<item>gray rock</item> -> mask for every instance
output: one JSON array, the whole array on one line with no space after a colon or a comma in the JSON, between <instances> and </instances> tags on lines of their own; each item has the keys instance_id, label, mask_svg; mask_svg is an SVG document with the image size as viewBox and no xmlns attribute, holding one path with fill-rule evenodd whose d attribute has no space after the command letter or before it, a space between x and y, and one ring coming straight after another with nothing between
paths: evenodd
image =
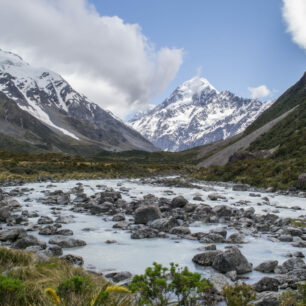
<instances>
[{"instance_id":1,"label":"gray rock","mask_svg":"<svg viewBox=\"0 0 306 306\"><path fill-rule=\"evenodd\" d=\"M174 198L173 198L171 202L171 207L174 208L182 208L189 202L182 196L178 196Z\"/></svg>"},{"instance_id":2,"label":"gray rock","mask_svg":"<svg viewBox=\"0 0 306 306\"><path fill-rule=\"evenodd\" d=\"M233 184L232 190L235 191L247 191L249 189L249 185L243 184L235 184L234 186Z\"/></svg>"},{"instance_id":3,"label":"gray rock","mask_svg":"<svg viewBox=\"0 0 306 306\"><path fill-rule=\"evenodd\" d=\"M73 235L73 231L69 229L59 229L61 230L57 230L56 234L58 235L67 236L71 236Z\"/></svg>"},{"instance_id":4,"label":"gray rock","mask_svg":"<svg viewBox=\"0 0 306 306\"><path fill-rule=\"evenodd\" d=\"M214 251L209 251L198 254L195 255L192 260L195 263L202 266L212 266L213 263L217 255L221 254L223 252L218 250Z\"/></svg>"},{"instance_id":5,"label":"gray rock","mask_svg":"<svg viewBox=\"0 0 306 306\"><path fill-rule=\"evenodd\" d=\"M146 224L150 221L161 218L161 213L158 207L154 205L150 205L146 206L142 206L137 209L136 209L134 217L135 219L135 223L138 224Z\"/></svg>"},{"instance_id":6,"label":"gray rock","mask_svg":"<svg viewBox=\"0 0 306 306\"><path fill-rule=\"evenodd\" d=\"M222 274L218 273L215 273L208 279L210 282L214 284L214 289L220 294L222 291L223 287L229 285L233 286L234 285L232 281Z\"/></svg>"},{"instance_id":7,"label":"gray rock","mask_svg":"<svg viewBox=\"0 0 306 306\"><path fill-rule=\"evenodd\" d=\"M47 225L45 226L39 230L39 234L42 235L55 235L58 229L56 229L58 228L52 225Z\"/></svg>"},{"instance_id":8,"label":"gray rock","mask_svg":"<svg viewBox=\"0 0 306 306\"><path fill-rule=\"evenodd\" d=\"M306 187L306 173L303 173L299 175L296 187L299 189L302 189Z\"/></svg>"},{"instance_id":9,"label":"gray rock","mask_svg":"<svg viewBox=\"0 0 306 306\"><path fill-rule=\"evenodd\" d=\"M70 254L66 254L68 255L65 255L61 257L59 257L63 260L64 260L71 265L75 265L82 266L84 263L83 257Z\"/></svg>"},{"instance_id":10,"label":"gray rock","mask_svg":"<svg viewBox=\"0 0 306 306\"><path fill-rule=\"evenodd\" d=\"M279 294L276 292L264 292L257 294L256 301L252 301L252 304L255 306L279 306Z\"/></svg>"},{"instance_id":11,"label":"gray rock","mask_svg":"<svg viewBox=\"0 0 306 306\"><path fill-rule=\"evenodd\" d=\"M50 245L51 244L55 244L63 248L71 248L75 247L84 246L86 245L86 242L82 240L68 237L59 236L55 236L55 237L49 240Z\"/></svg>"},{"instance_id":12,"label":"gray rock","mask_svg":"<svg viewBox=\"0 0 306 306\"><path fill-rule=\"evenodd\" d=\"M52 255L53 256L61 256L63 253L63 251L61 247L57 245L53 245L55 246L50 246L47 248L47 252L48 250Z\"/></svg>"},{"instance_id":13,"label":"gray rock","mask_svg":"<svg viewBox=\"0 0 306 306\"><path fill-rule=\"evenodd\" d=\"M131 273L127 271L122 271L124 272L115 272L106 274L105 277L109 278L116 283L121 281L126 280L132 277L132 275Z\"/></svg>"},{"instance_id":14,"label":"gray rock","mask_svg":"<svg viewBox=\"0 0 306 306\"><path fill-rule=\"evenodd\" d=\"M253 271L252 270L252 264L248 262L244 255L242 255L242 254L238 248L234 247L233 247L216 256L212 265L214 269L222 273L224 273L235 270L238 274L242 274Z\"/></svg>"},{"instance_id":15,"label":"gray rock","mask_svg":"<svg viewBox=\"0 0 306 306\"><path fill-rule=\"evenodd\" d=\"M226 205L216 205L218 206L214 206L212 210L218 217L224 217L231 216L232 214L232 208Z\"/></svg>"},{"instance_id":16,"label":"gray rock","mask_svg":"<svg viewBox=\"0 0 306 306\"><path fill-rule=\"evenodd\" d=\"M47 216L43 216L39 218L37 222L39 224L52 224L53 222L52 218L51 218Z\"/></svg>"},{"instance_id":17,"label":"gray rock","mask_svg":"<svg viewBox=\"0 0 306 306\"><path fill-rule=\"evenodd\" d=\"M168 232L172 229L171 228L179 226L179 223L176 218L172 217L168 218L163 218L157 219L153 221L148 224L149 226L160 231L167 232Z\"/></svg>"},{"instance_id":18,"label":"gray rock","mask_svg":"<svg viewBox=\"0 0 306 306\"><path fill-rule=\"evenodd\" d=\"M278 262L277 260L273 261L274 260L271 260L263 262L256 267L255 266L254 270L264 273L273 273L274 271L274 270L278 264Z\"/></svg>"},{"instance_id":19,"label":"gray rock","mask_svg":"<svg viewBox=\"0 0 306 306\"><path fill-rule=\"evenodd\" d=\"M19 249L24 249L30 246L40 246L44 248L46 248L46 243L42 241L38 240L38 238L32 235L28 235L24 237L17 240L13 243L12 248Z\"/></svg>"},{"instance_id":20,"label":"gray rock","mask_svg":"<svg viewBox=\"0 0 306 306\"><path fill-rule=\"evenodd\" d=\"M26 231L22 228L14 228L6 230L0 232L0 241L16 241L16 240L25 236L26 236Z\"/></svg>"},{"instance_id":21,"label":"gray rock","mask_svg":"<svg viewBox=\"0 0 306 306\"><path fill-rule=\"evenodd\" d=\"M253 285L254 289L258 292L269 291L278 291L279 282L277 279L269 277L263 277L263 278Z\"/></svg>"},{"instance_id":22,"label":"gray rock","mask_svg":"<svg viewBox=\"0 0 306 306\"><path fill-rule=\"evenodd\" d=\"M234 233L230 235L227 240L228 243L239 244L244 243L246 242L243 235L239 233Z\"/></svg>"},{"instance_id":23,"label":"gray rock","mask_svg":"<svg viewBox=\"0 0 306 306\"><path fill-rule=\"evenodd\" d=\"M112 217L112 221L119 222L120 221L124 221L125 220L125 216L124 215L119 213L120 214L117 214Z\"/></svg>"},{"instance_id":24,"label":"gray rock","mask_svg":"<svg viewBox=\"0 0 306 306\"><path fill-rule=\"evenodd\" d=\"M4 221L4 223L7 219L8 218L10 217L11 213L11 208L8 206L3 206L5 207L1 207L0 210L0 221Z\"/></svg>"},{"instance_id":25,"label":"gray rock","mask_svg":"<svg viewBox=\"0 0 306 306\"><path fill-rule=\"evenodd\" d=\"M186 235L191 234L191 232L189 228L187 227L177 226L179 227L175 227L170 230L170 234L182 235Z\"/></svg>"},{"instance_id":26,"label":"gray rock","mask_svg":"<svg viewBox=\"0 0 306 306\"><path fill-rule=\"evenodd\" d=\"M158 237L159 233L157 230L150 228L146 227L142 227L142 228L135 229L133 233L131 235L131 239L141 239L150 238L154 238Z\"/></svg>"},{"instance_id":27,"label":"gray rock","mask_svg":"<svg viewBox=\"0 0 306 306\"><path fill-rule=\"evenodd\" d=\"M217 228L210 230L210 233L217 234L223 236L223 238L226 238L227 234L227 230L224 228Z\"/></svg>"}]
</instances>

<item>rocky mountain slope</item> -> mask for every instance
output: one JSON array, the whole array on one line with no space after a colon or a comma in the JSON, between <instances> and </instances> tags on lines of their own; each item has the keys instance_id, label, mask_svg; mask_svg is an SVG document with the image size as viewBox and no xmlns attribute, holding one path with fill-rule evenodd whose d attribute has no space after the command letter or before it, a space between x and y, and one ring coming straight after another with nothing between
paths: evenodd
<instances>
[{"instance_id":1,"label":"rocky mountain slope","mask_svg":"<svg viewBox=\"0 0 306 306\"><path fill-rule=\"evenodd\" d=\"M201 148L197 148L198 158L202 161L197 165L200 168L195 176L199 178L211 180L238 181L264 186L271 185L279 188L283 188L296 185L299 176L306 172L306 72L303 77L294 85L278 98L276 102L252 123L244 132L230 139ZM306 189L306 182L303 188Z\"/></svg>"},{"instance_id":2,"label":"rocky mountain slope","mask_svg":"<svg viewBox=\"0 0 306 306\"><path fill-rule=\"evenodd\" d=\"M0 143L6 143L5 149L11 149L9 143L15 142L15 147L17 141L26 142L26 148L36 148L49 151L84 154L98 152L102 150L118 151L136 149L148 151L156 151L155 147L146 139L111 113L104 110L96 104L89 101L85 96L78 93L58 74L44 68L37 68L30 65L17 55L0 49L0 93L1 110L0 127Z\"/></svg>"},{"instance_id":3,"label":"rocky mountain slope","mask_svg":"<svg viewBox=\"0 0 306 306\"><path fill-rule=\"evenodd\" d=\"M155 145L160 148L167 151L179 151L188 149L196 146L203 145L231 137L243 131L265 110L273 103L271 102L263 103L257 100L247 99L239 97L228 91L219 92L204 78L195 77L185 82L181 85L161 104L146 113L138 114L129 122L132 127L137 130Z\"/></svg>"}]
</instances>

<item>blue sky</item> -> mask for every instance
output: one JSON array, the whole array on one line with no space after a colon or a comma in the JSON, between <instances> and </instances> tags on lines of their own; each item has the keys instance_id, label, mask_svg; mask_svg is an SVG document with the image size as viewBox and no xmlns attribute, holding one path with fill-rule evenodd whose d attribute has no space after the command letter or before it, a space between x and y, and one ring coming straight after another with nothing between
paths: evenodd
<instances>
[{"instance_id":1,"label":"blue sky","mask_svg":"<svg viewBox=\"0 0 306 306\"><path fill-rule=\"evenodd\" d=\"M306 0L130 0L16 0L14 1L0 1L0 48L17 53L34 66L46 67L59 73L78 91L86 95L89 99L124 119L132 113L145 108L151 103L157 104L162 102L178 85L196 75L198 68L202 67L202 76L208 79L211 84L219 90L229 90L244 97L251 97L250 88L256 88L251 95L265 99L275 99L300 78L306 69Z\"/></svg>"},{"instance_id":2,"label":"blue sky","mask_svg":"<svg viewBox=\"0 0 306 306\"><path fill-rule=\"evenodd\" d=\"M219 90L228 90L245 97L250 97L249 87L256 87L260 85L265 85L273 92L268 98L274 98L278 96L299 79L306 69L306 52L292 41L290 34L286 32L286 26L281 13L282 0L258 0L254 1L242 0L211 0L156 0L152 1L134 0L109 0L97 1L91 0L101 15L118 16L128 23L136 23L140 25L143 33L154 45L158 49L165 46L184 49L183 63L179 71L163 94L154 98L154 103L160 103L163 98L167 97L176 86L195 75L198 67L202 67L202 76L206 78Z\"/></svg>"}]
</instances>

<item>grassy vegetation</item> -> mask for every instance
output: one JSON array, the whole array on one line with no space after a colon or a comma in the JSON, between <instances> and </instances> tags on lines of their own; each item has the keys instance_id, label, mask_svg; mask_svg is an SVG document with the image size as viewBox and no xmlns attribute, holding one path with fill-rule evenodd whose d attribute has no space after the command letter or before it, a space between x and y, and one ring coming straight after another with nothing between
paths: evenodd
<instances>
[{"instance_id":1,"label":"grassy vegetation","mask_svg":"<svg viewBox=\"0 0 306 306\"><path fill-rule=\"evenodd\" d=\"M52 153L44 154L32 154L12 153L4 151L0 151L0 181L11 179L21 179L25 181L33 181L43 177L59 179L83 179L112 178L127 177L131 178L136 177L146 177L154 175L183 174L190 174L194 166L175 161L167 163L162 161L154 163L154 159L149 158L142 162L136 160L141 156L144 156L149 153L143 152L132 154L130 158L129 153L124 152L118 160L110 154L106 154L107 158L103 159L103 157L86 159L82 157ZM128 156L123 158L124 155Z\"/></svg>"},{"instance_id":2,"label":"grassy vegetation","mask_svg":"<svg viewBox=\"0 0 306 306\"><path fill-rule=\"evenodd\" d=\"M97 274L90 273L79 267L75 267L68 264L64 261L53 257L49 262L37 262L32 254L27 253L23 251L12 250L2 247L0 250L0 261L1 273L6 272L0 276L0 295L1 305L7 306L10 305L73 305L131 305L126 303L134 298L132 294L125 288L118 286L114 286L101 276Z\"/></svg>"},{"instance_id":3,"label":"grassy vegetation","mask_svg":"<svg viewBox=\"0 0 306 306\"><path fill-rule=\"evenodd\" d=\"M250 146L249 151L254 152L261 150L268 150L278 146L278 148L272 155L265 159L255 159L244 161L238 161L219 167L216 166L207 168L202 168L193 173L194 178L216 181L226 181L241 182L263 187L270 186L281 189L284 189L292 186L296 186L298 176L302 173L306 172L306 100L299 100L304 102L266 133L257 138Z\"/></svg>"}]
</instances>

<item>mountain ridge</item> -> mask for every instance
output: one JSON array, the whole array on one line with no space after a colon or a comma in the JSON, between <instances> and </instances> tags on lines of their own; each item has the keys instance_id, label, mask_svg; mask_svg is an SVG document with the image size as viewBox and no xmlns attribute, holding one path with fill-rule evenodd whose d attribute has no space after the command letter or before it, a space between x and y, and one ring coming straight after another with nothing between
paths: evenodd
<instances>
[{"instance_id":1,"label":"mountain ridge","mask_svg":"<svg viewBox=\"0 0 306 306\"><path fill-rule=\"evenodd\" d=\"M62 138L67 136L71 139L68 142L74 143L73 138L81 147L85 144L96 147L95 151L104 150L118 151L136 149L151 151L157 150L152 144L129 126L117 118L110 112L104 110L96 104L88 100L85 96L80 94L76 91L58 74L48 69L34 67L23 61L21 57L11 52L4 51L0 49L0 92L13 101L21 109L40 121L40 122ZM72 150L68 150L68 154Z\"/></svg>"},{"instance_id":2,"label":"mountain ridge","mask_svg":"<svg viewBox=\"0 0 306 306\"><path fill-rule=\"evenodd\" d=\"M274 102L270 101L262 104L259 100L245 99L234 94L229 91L218 91L204 78L195 77L179 85L169 97L162 103L146 113L142 116L136 115L136 118L129 121L130 125L158 147L167 151L182 151L193 147L210 143L233 136L241 132L252 122L257 118L259 114L269 107Z\"/></svg>"}]
</instances>

